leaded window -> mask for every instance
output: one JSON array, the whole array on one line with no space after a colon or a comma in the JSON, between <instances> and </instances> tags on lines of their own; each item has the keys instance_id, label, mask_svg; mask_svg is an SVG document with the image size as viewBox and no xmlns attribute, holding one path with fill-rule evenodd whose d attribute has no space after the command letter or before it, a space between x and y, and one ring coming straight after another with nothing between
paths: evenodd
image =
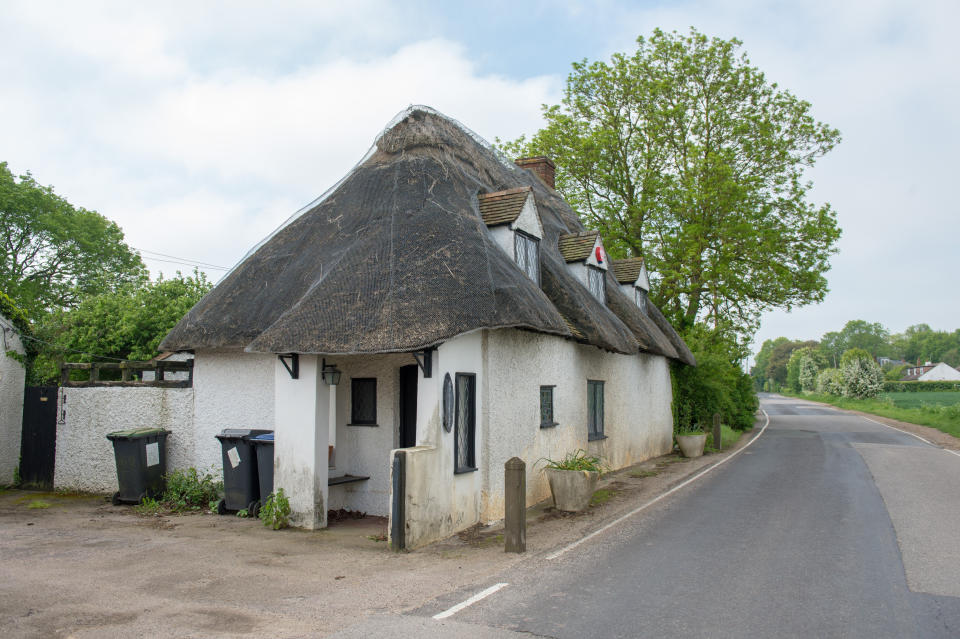
<instances>
[{"instance_id":1,"label":"leaded window","mask_svg":"<svg viewBox=\"0 0 960 639\"><path fill-rule=\"evenodd\" d=\"M603 302L605 302L605 279L603 270L588 264L588 286L591 293L598 299Z\"/></svg>"},{"instance_id":2,"label":"leaded window","mask_svg":"<svg viewBox=\"0 0 960 639\"><path fill-rule=\"evenodd\" d=\"M604 439L604 431L604 381L587 380L587 387L588 440Z\"/></svg>"},{"instance_id":3,"label":"leaded window","mask_svg":"<svg viewBox=\"0 0 960 639\"><path fill-rule=\"evenodd\" d=\"M476 470L475 453L476 418L475 401L476 378L474 374L457 373L455 381L456 390L455 457L454 473L462 473Z\"/></svg>"},{"instance_id":4,"label":"leaded window","mask_svg":"<svg viewBox=\"0 0 960 639\"><path fill-rule=\"evenodd\" d=\"M539 284L539 240L519 231L515 231L515 258L518 265L533 281Z\"/></svg>"},{"instance_id":5,"label":"leaded window","mask_svg":"<svg viewBox=\"0 0 960 639\"><path fill-rule=\"evenodd\" d=\"M554 420L554 386L540 386L540 428L550 428L558 425Z\"/></svg>"},{"instance_id":6,"label":"leaded window","mask_svg":"<svg viewBox=\"0 0 960 639\"><path fill-rule=\"evenodd\" d=\"M642 312L646 313L647 297L647 291L639 287L635 287L635 302L638 307Z\"/></svg>"},{"instance_id":7,"label":"leaded window","mask_svg":"<svg viewBox=\"0 0 960 639\"><path fill-rule=\"evenodd\" d=\"M376 378L351 378L351 424L376 424L377 417L376 406Z\"/></svg>"}]
</instances>

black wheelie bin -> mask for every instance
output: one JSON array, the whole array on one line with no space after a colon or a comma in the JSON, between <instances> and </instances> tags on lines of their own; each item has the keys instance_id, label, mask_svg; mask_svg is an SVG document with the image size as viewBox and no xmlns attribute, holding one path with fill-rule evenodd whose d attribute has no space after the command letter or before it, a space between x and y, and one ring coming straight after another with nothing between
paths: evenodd
<instances>
[{"instance_id":1,"label":"black wheelie bin","mask_svg":"<svg viewBox=\"0 0 960 639\"><path fill-rule=\"evenodd\" d=\"M248 437L272 432L268 430L246 429L225 429L215 437L221 442L224 482L224 498L217 503L216 510L220 515L228 511L253 510L260 498L259 483L256 455Z\"/></svg>"},{"instance_id":2,"label":"black wheelie bin","mask_svg":"<svg viewBox=\"0 0 960 639\"><path fill-rule=\"evenodd\" d=\"M273 490L274 450L274 432L252 436L248 439L254 447L257 460L260 494L260 498L256 503L253 509L249 511L250 516L254 517L258 516L260 508L264 502Z\"/></svg>"},{"instance_id":3,"label":"black wheelie bin","mask_svg":"<svg viewBox=\"0 0 960 639\"><path fill-rule=\"evenodd\" d=\"M165 489L166 459L165 442L170 431L160 428L139 428L110 433L105 437L113 443L114 448L119 491L112 496L112 504L129 503L136 504L141 502L145 497L156 498L161 496Z\"/></svg>"}]
</instances>

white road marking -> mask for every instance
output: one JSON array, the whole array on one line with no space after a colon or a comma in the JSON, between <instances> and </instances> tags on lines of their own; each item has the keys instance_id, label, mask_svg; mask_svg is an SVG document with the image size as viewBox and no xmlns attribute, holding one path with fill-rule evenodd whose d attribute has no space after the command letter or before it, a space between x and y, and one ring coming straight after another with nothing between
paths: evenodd
<instances>
[{"instance_id":1,"label":"white road marking","mask_svg":"<svg viewBox=\"0 0 960 639\"><path fill-rule=\"evenodd\" d=\"M759 434L744 446L729 456L707 468L664 493L609 523L590 534L547 556L546 559L551 560L558 558L583 543L595 537L635 515L656 503L693 482L699 479L744 451L762 435L770 423L770 418L766 411L761 410L767 420Z\"/></svg>"},{"instance_id":2,"label":"white road marking","mask_svg":"<svg viewBox=\"0 0 960 639\"><path fill-rule=\"evenodd\" d=\"M444 611L433 616L433 620L441 620L447 618L489 596L495 593L508 585L507 583L498 583L476 594L462 602Z\"/></svg>"},{"instance_id":3,"label":"white road marking","mask_svg":"<svg viewBox=\"0 0 960 639\"><path fill-rule=\"evenodd\" d=\"M940 448L928 440L914 433L897 428L889 425L864 416L860 415L861 418L865 420L897 431L911 436L933 447Z\"/></svg>"}]
</instances>

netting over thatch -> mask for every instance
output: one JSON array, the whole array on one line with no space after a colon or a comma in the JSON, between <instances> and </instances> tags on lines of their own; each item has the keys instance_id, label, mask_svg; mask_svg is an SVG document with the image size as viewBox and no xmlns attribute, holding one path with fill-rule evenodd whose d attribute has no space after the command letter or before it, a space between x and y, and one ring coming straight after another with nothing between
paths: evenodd
<instances>
[{"instance_id":1,"label":"netting over thatch","mask_svg":"<svg viewBox=\"0 0 960 639\"><path fill-rule=\"evenodd\" d=\"M670 326L647 317L619 291L612 274L608 274L608 305L601 304L570 272L557 247L558 236L584 230L578 218L562 198L531 173L504 163L496 153L457 123L427 108L410 108L379 137L372 152L330 192L257 247L181 320L161 344L162 350L243 349L254 352L338 354L411 351L434 346L457 335L480 328L515 327L568 337L619 353L636 353L640 349L693 363L693 358ZM531 185L545 231L541 244L541 290L495 242L481 216L477 195Z\"/></svg>"}]
</instances>

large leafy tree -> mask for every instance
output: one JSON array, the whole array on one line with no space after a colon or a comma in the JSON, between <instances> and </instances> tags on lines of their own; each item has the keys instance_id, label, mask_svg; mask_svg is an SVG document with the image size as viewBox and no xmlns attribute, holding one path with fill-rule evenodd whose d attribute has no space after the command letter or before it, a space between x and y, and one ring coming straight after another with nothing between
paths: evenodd
<instances>
[{"instance_id":1,"label":"large leafy tree","mask_svg":"<svg viewBox=\"0 0 960 639\"><path fill-rule=\"evenodd\" d=\"M832 208L811 203L805 171L840 141L840 132L812 118L810 104L773 84L740 51L740 40L710 39L693 29L686 35L656 30L650 38L639 37L634 54L615 54L609 62L575 62L560 105L544 106L545 127L532 136L501 145L506 152L549 155L557 164L557 187L590 224L601 231L612 256L644 256L652 273L654 299L683 331L704 319L715 325L725 317L735 322L742 337L753 333L762 311L821 301L828 288L824 274L840 233Z\"/></svg>"},{"instance_id":2,"label":"large leafy tree","mask_svg":"<svg viewBox=\"0 0 960 639\"><path fill-rule=\"evenodd\" d=\"M30 174L14 177L5 162L0 162L0 288L34 319L49 311L75 307L86 297L145 281L147 272L139 256L125 244L122 231L116 224L93 211L75 207L48 187L38 184Z\"/></svg>"},{"instance_id":3,"label":"large leafy tree","mask_svg":"<svg viewBox=\"0 0 960 639\"><path fill-rule=\"evenodd\" d=\"M854 348L863 350L875 357L888 355L890 350L890 334L880 323L872 323L861 320L851 320L846 323L841 331L825 333L821 341L821 351L834 366L839 357L846 351Z\"/></svg>"},{"instance_id":4,"label":"large leafy tree","mask_svg":"<svg viewBox=\"0 0 960 639\"><path fill-rule=\"evenodd\" d=\"M127 360L146 360L158 355L158 344L172 328L210 289L211 285L202 272L195 271L193 276L184 276L178 272L175 277L145 283L141 285L127 285L118 290L86 298L76 308L51 314L39 325L38 331L47 344L38 358L36 369L37 380L56 378L58 360L67 359L73 361L99 361L104 359Z\"/></svg>"}]
</instances>

